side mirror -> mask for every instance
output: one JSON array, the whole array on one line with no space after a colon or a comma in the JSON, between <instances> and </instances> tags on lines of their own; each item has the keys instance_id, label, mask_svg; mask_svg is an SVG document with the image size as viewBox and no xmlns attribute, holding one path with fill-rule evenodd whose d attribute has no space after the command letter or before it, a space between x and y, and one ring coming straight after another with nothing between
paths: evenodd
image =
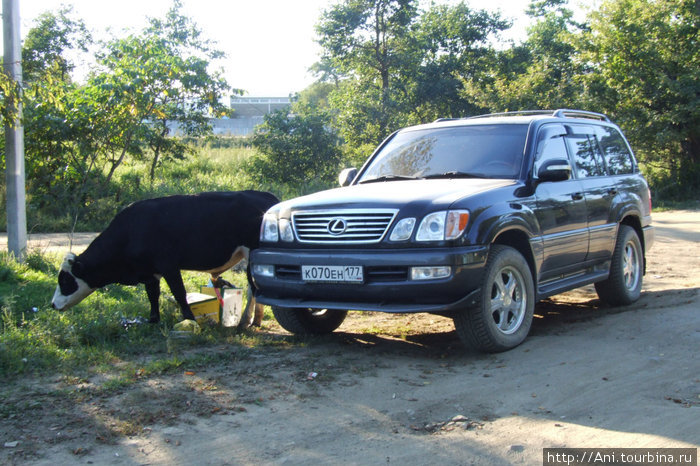
<instances>
[{"instance_id":1,"label":"side mirror","mask_svg":"<svg viewBox=\"0 0 700 466\"><path fill-rule=\"evenodd\" d=\"M359 170L353 167L354 168L347 168L341 171L338 178L340 186L344 187L350 185L355 178Z\"/></svg>"},{"instance_id":2,"label":"side mirror","mask_svg":"<svg viewBox=\"0 0 700 466\"><path fill-rule=\"evenodd\" d=\"M570 179L572 169L570 163L565 159L552 159L544 162L537 172L538 179L542 182L547 181L564 181Z\"/></svg>"}]
</instances>

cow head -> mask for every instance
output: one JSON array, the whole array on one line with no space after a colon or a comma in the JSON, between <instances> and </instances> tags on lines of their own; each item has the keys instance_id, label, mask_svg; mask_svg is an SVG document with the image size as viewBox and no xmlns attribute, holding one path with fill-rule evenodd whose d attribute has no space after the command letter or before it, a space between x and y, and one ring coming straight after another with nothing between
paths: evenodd
<instances>
[{"instance_id":1,"label":"cow head","mask_svg":"<svg viewBox=\"0 0 700 466\"><path fill-rule=\"evenodd\" d=\"M82 265L77 259L76 255L72 253L68 253L65 257L58 276L58 284L52 302L52 307L59 310L64 310L78 303L93 292L96 288L91 288L86 281L77 277L82 276Z\"/></svg>"}]
</instances>

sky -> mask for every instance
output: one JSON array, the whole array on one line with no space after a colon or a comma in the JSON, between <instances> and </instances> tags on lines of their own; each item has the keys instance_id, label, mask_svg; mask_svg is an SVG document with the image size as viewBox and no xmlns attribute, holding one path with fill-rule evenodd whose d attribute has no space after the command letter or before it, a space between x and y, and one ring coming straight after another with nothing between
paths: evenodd
<instances>
[{"instance_id":1,"label":"sky","mask_svg":"<svg viewBox=\"0 0 700 466\"><path fill-rule=\"evenodd\" d=\"M320 48L315 42L315 26L323 10L334 4L337 0L182 0L184 14L194 20L207 38L216 41L219 49L227 53L227 58L217 63L224 71L228 83L233 87L246 90L248 96L285 96L302 90L314 82L314 76L307 70L318 60ZM172 5L172 0L20 0L21 29L23 37L32 26L36 17L45 11L56 11L63 5L72 5L75 17L82 19L96 39L123 36L125 31L137 32L145 26L147 17L163 17ZM466 0L471 8L498 11L515 22L510 38L524 38L528 19L524 12L530 0ZM457 0L436 0L436 3L453 3Z\"/></svg>"}]
</instances>

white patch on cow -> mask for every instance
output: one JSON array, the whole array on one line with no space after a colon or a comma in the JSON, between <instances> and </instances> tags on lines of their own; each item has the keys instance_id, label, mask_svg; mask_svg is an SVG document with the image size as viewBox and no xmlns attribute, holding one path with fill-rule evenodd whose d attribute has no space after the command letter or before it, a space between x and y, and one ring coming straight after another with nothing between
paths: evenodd
<instances>
[{"instance_id":1,"label":"white patch on cow","mask_svg":"<svg viewBox=\"0 0 700 466\"><path fill-rule=\"evenodd\" d=\"M244 259L248 260L250 249L243 246L239 246L233 253L229 260L221 266L217 267L213 269L204 271L210 274L215 277L225 272Z\"/></svg>"},{"instance_id":2,"label":"white patch on cow","mask_svg":"<svg viewBox=\"0 0 700 466\"><path fill-rule=\"evenodd\" d=\"M69 252L65 256L61 266L61 271L71 272L72 266L77 256L73 253Z\"/></svg>"},{"instance_id":3,"label":"white patch on cow","mask_svg":"<svg viewBox=\"0 0 700 466\"><path fill-rule=\"evenodd\" d=\"M78 290L70 295L66 296L61 293L60 287L57 287L52 302L53 308L60 310L64 310L77 304L96 290L88 286L86 282L78 278L74 277L78 285Z\"/></svg>"},{"instance_id":4,"label":"white patch on cow","mask_svg":"<svg viewBox=\"0 0 700 466\"><path fill-rule=\"evenodd\" d=\"M69 274L75 281L77 285L77 290L69 295L65 295L62 293L60 285L56 288L52 301L52 306L56 309L63 310L73 306L95 291L95 288L90 288L88 284L83 280L74 276L72 272L72 267L76 257L74 253L67 253L61 266L61 271Z\"/></svg>"}]
</instances>

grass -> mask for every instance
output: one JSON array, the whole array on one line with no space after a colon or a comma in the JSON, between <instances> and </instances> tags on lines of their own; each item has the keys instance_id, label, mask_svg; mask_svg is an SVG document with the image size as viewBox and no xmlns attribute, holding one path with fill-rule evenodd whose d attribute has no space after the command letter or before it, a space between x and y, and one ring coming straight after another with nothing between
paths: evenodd
<instances>
[{"instance_id":1,"label":"grass","mask_svg":"<svg viewBox=\"0 0 700 466\"><path fill-rule=\"evenodd\" d=\"M700 210L700 200L688 200L686 201L659 201L653 204L653 212L661 212L673 210Z\"/></svg>"},{"instance_id":2,"label":"grass","mask_svg":"<svg viewBox=\"0 0 700 466\"><path fill-rule=\"evenodd\" d=\"M202 333L178 344L175 352L168 344L168 332L180 318L179 307L165 297L161 298L161 324L123 325L123 319L148 318L149 307L144 288L110 285L97 291L73 308L60 312L52 309L49 304L56 285L56 277L61 256L32 252L22 265L4 251L0 253L0 365L0 377L8 380L27 374L54 374L79 380L92 374L109 373L113 375L104 388L113 389L131 383L140 375L158 374L180 369L183 364L202 364L208 356L188 355L190 349L225 344L241 348L272 345L279 346L287 345L292 342L251 331L238 334L234 329L203 325ZM206 274L185 272L183 276L187 290L194 291L207 281ZM245 273L226 272L225 278L241 288L246 284ZM163 295L168 296L168 288L163 286ZM268 310L266 317L268 321L273 318Z\"/></svg>"}]
</instances>

